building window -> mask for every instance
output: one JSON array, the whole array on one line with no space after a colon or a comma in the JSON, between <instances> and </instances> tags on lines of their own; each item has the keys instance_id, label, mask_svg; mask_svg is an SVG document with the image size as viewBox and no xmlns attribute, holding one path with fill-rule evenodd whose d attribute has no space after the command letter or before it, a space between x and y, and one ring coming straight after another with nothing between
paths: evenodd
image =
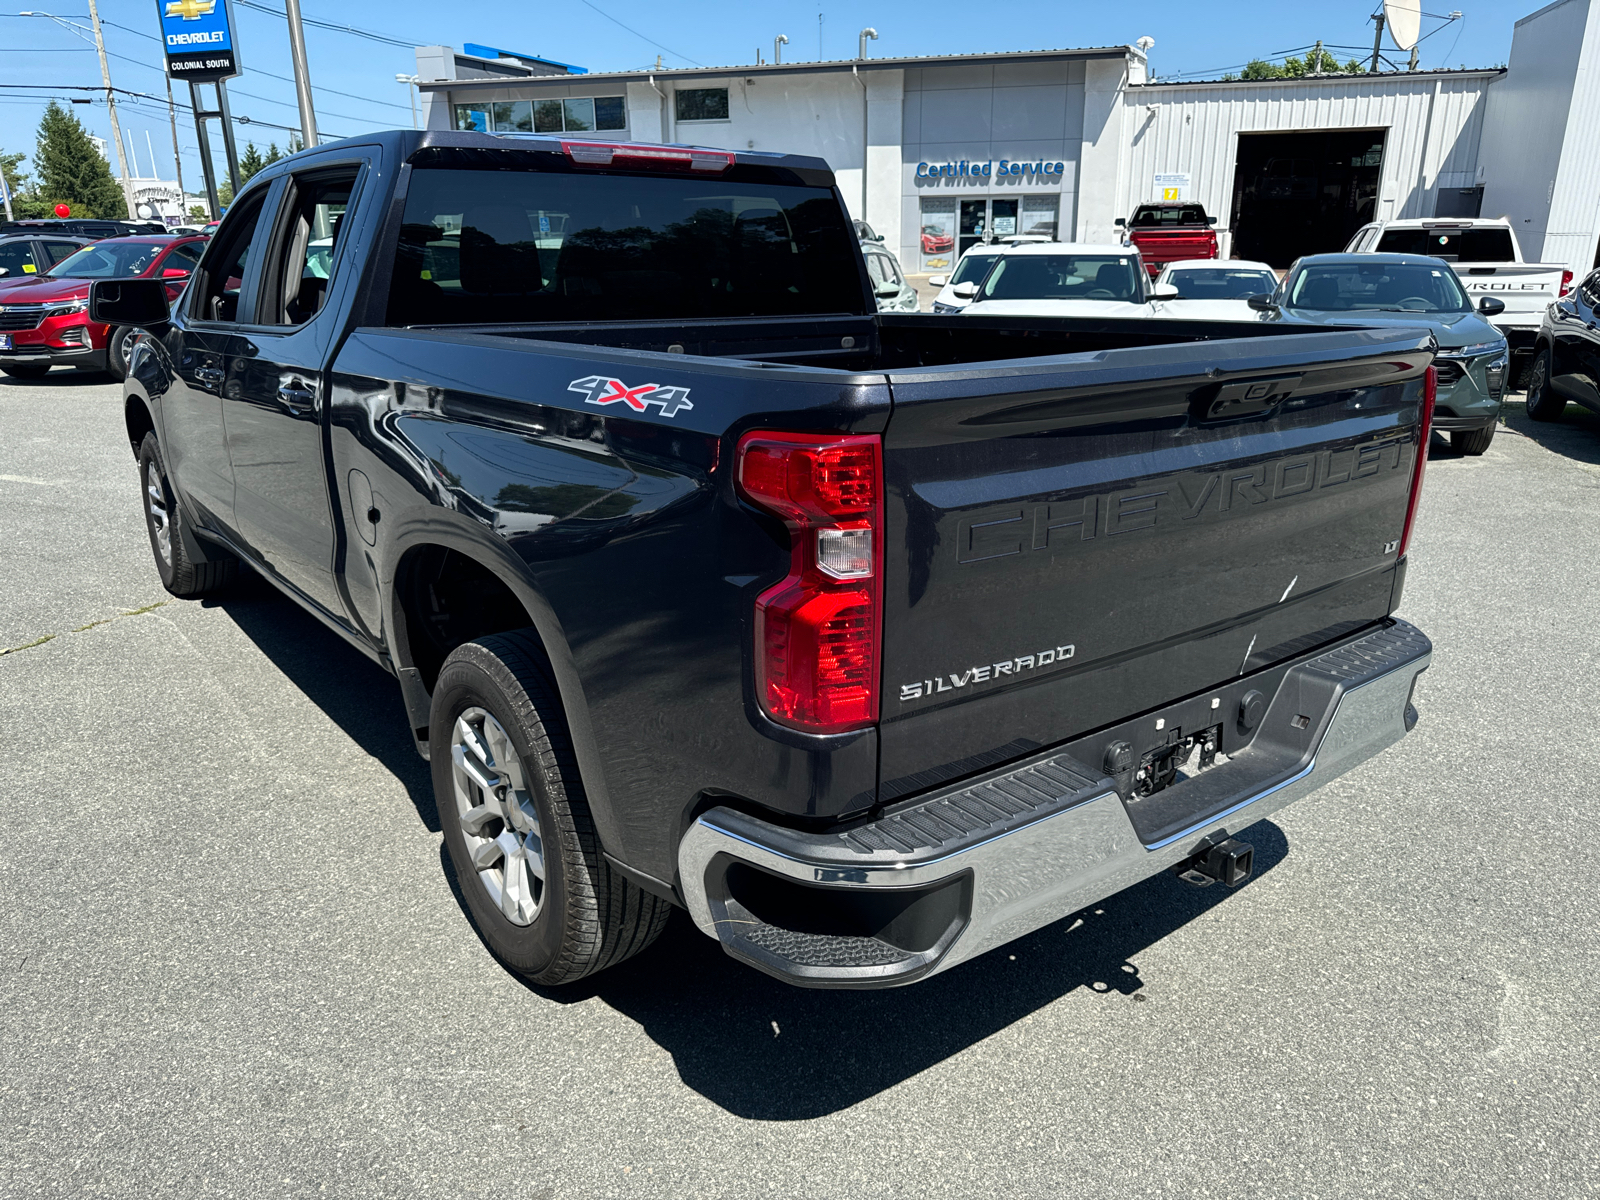
<instances>
[{"instance_id":1,"label":"building window","mask_svg":"<svg viewBox=\"0 0 1600 1200\"><path fill-rule=\"evenodd\" d=\"M727 88L682 89L676 92L676 120L683 121L729 120L729 94Z\"/></svg>"},{"instance_id":2,"label":"building window","mask_svg":"<svg viewBox=\"0 0 1600 1200\"><path fill-rule=\"evenodd\" d=\"M455 122L457 130L483 132L524 132L545 133L619 131L627 129L625 100L622 96L498 102L487 104L455 104Z\"/></svg>"},{"instance_id":3,"label":"building window","mask_svg":"<svg viewBox=\"0 0 1600 1200\"><path fill-rule=\"evenodd\" d=\"M1059 200L1056 196L1043 195L1023 197L1022 220L1020 233L1058 238L1059 216Z\"/></svg>"}]
</instances>

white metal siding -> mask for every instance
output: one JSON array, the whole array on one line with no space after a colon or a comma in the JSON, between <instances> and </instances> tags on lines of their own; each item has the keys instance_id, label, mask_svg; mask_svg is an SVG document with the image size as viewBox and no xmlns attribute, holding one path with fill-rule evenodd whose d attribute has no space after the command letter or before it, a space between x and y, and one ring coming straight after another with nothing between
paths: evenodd
<instances>
[{"instance_id":1,"label":"white metal siding","mask_svg":"<svg viewBox=\"0 0 1600 1200\"><path fill-rule=\"evenodd\" d=\"M1477 73L1331 77L1290 81L1130 87L1124 91L1124 130L1130 144L1125 159L1125 193L1130 205L1152 198L1156 173L1189 173L1193 198L1219 219L1219 228L1230 225L1238 137L1239 133L1379 129L1386 133L1378 212L1380 219L1433 215L1438 187L1471 187L1477 174L1477 156L1486 92L1496 73Z\"/></svg>"}]
</instances>

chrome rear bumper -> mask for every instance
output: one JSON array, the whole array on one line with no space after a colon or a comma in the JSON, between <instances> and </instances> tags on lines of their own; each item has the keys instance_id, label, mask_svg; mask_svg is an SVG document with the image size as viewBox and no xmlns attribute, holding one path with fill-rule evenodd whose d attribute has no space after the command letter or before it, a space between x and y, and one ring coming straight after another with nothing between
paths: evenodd
<instances>
[{"instance_id":1,"label":"chrome rear bumper","mask_svg":"<svg viewBox=\"0 0 1600 1200\"><path fill-rule=\"evenodd\" d=\"M1409 702L1416 678L1432 662L1430 641L1410 625L1399 622L1288 669L1251 743L1231 759L1162 793L1169 809L1185 788L1198 806L1189 825L1145 826L1144 841L1113 781L1058 749L937 793L872 822L829 833L799 833L725 807L697 818L679 845L680 884L696 924L735 957L790 982L815 987L887 987L925 978L1044 926L1167 869L1301 798L1402 738L1417 718ZM1314 697L1324 706L1317 720L1301 725Z\"/></svg>"}]
</instances>

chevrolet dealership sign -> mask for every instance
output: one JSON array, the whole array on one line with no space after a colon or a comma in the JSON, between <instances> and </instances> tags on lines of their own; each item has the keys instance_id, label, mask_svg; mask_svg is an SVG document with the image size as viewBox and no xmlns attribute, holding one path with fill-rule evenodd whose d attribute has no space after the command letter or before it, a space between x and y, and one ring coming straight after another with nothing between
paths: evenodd
<instances>
[{"instance_id":1,"label":"chevrolet dealership sign","mask_svg":"<svg viewBox=\"0 0 1600 1200\"><path fill-rule=\"evenodd\" d=\"M233 40L226 0L157 0L168 73L173 78L195 80L214 80L237 76L241 70Z\"/></svg>"}]
</instances>

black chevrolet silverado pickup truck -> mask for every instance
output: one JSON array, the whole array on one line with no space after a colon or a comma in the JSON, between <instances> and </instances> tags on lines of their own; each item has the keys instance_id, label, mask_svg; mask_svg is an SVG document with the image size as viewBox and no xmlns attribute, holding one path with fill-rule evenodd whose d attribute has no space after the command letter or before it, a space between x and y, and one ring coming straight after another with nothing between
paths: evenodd
<instances>
[{"instance_id":1,"label":"black chevrolet silverado pickup truck","mask_svg":"<svg viewBox=\"0 0 1600 1200\"><path fill-rule=\"evenodd\" d=\"M1253 863L1240 831L1401 738L1417 718L1410 695L1432 652L1426 636L1396 618L1429 437L1434 344L1424 331L880 314L845 206L824 162L784 155L459 132L394 132L327 145L267 167L240 194L171 311L157 281L97 282L94 319L142 327L126 385L126 421L162 583L186 598L224 587L244 562L397 677L419 752L430 759L443 834L473 918L504 963L544 985L578 979L648 946L676 904L735 958L797 985L877 988L923 979L1169 868L1195 883L1239 883Z\"/></svg>"}]
</instances>

